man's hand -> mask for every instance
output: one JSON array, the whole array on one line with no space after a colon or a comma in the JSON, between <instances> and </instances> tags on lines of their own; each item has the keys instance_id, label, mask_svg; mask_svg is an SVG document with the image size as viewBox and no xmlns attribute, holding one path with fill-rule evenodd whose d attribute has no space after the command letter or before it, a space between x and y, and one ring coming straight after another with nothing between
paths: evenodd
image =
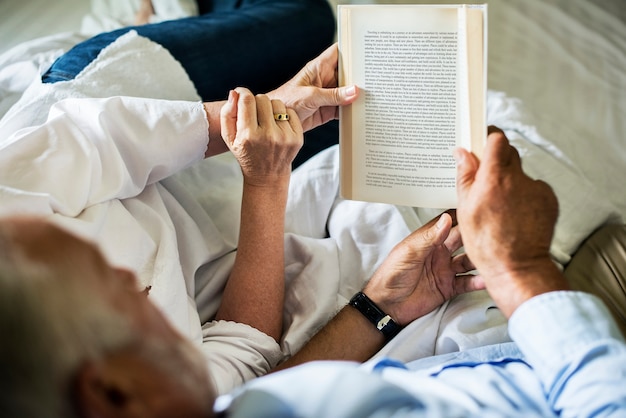
<instances>
[{"instance_id":1,"label":"man's hand","mask_svg":"<svg viewBox=\"0 0 626 418\"><path fill-rule=\"evenodd\" d=\"M457 227L452 226L453 222L450 213L444 213L438 218L434 219L410 235L397 245L377 270L365 288L364 293L397 322L403 326L428 313L456 295L484 288L482 280L473 275L467 273L475 268L465 254L453 255L463 244Z\"/></svg>"},{"instance_id":2,"label":"man's hand","mask_svg":"<svg viewBox=\"0 0 626 418\"><path fill-rule=\"evenodd\" d=\"M357 98L357 86L349 86L338 88L338 79L337 75L338 65L338 47L335 43L316 58L311 61L290 80L282 86L267 94L273 99L281 99L288 108L294 109L300 118L304 131L308 131L329 121L338 118L338 106L350 104Z\"/></svg>"},{"instance_id":3,"label":"man's hand","mask_svg":"<svg viewBox=\"0 0 626 418\"><path fill-rule=\"evenodd\" d=\"M482 160L462 149L454 150L457 163L457 185L459 200L457 215L466 251L479 271L491 296L507 317L524 301L535 295L553 290L567 289L567 283L551 260L549 250L558 213L558 202L551 188L543 181L531 179L523 172L519 155L516 149L511 146L502 131L491 127Z\"/></svg>"},{"instance_id":4,"label":"man's hand","mask_svg":"<svg viewBox=\"0 0 626 418\"><path fill-rule=\"evenodd\" d=\"M286 109L285 104L278 100L271 100L267 95L259 95L255 96L248 90L242 87L230 92L228 101L221 109L221 127L223 139L240 164L244 177L245 182L261 186L266 184L271 185L277 180L288 181L291 171L291 164L303 143L303 136L302 127L296 113L290 109ZM288 114L290 119L278 121L274 119L274 113Z\"/></svg>"},{"instance_id":5,"label":"man's hand","mask_svg":"<svg viewBox=\"0 0 626 418\"><path fill-rule=\"evenodd\" d=\"M484 288L481 279L474 276L462 274L472 270L473 266L465 255L452 255L463 245L457 228L452 226L453 221L450 213L444 213L438 218L434 219L410 235L397 245L377 270L363 291L374 302L397 323L402 326L430 312L445 301L459 294ZM276 369L282 369L313 360L340 360L365 361L382 348L386 341L382 333L357 310L347 305L295 355Z\"/></svg>"}]
</instances>

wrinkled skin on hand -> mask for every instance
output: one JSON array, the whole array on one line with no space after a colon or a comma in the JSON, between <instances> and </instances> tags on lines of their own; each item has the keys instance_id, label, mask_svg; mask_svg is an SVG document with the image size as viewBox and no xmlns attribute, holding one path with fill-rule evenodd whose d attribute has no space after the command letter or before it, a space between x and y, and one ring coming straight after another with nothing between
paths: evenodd
<instances>
[{"instance_id":1,"label":"wrinkled skin on hand","mask_svg":"<svg viewBox=\"0 0 626 418\"><path fill-rule=\"evenodd\" d=\"M291 171L291 163L303 144L303 130L296 112L287 108L280 100L272 100L266 95L259 95L255 96L248 90L243 87L230 92L228 102L222 107L221 116L222 136L225 142L240 164L244 177L244 181L258 185L271 184L290 175ZM286 113L290 116L289 120L278 121L274 120L274 113Z\"/></svg>"},{"instance_id":2,"label":"wrinkled skin on hand","mask_svg":"<svg viewBox=\"0 0 626 418\"><path fill-rule=\"evenodd\" d=\"M356 86L350 86L338 88L338 52L337 43L328 48L319 56L311 61L290 80L277 89L267 94L272 98L280 98L288 108L294 109L300 118L304 131L308 131L329 121L338 118L339 106L350 104L356 99L358 92Z\"/></svg>"},{"instance_id":3,"label":"wrinkled skin on hand","mask_svg":"<svg viewBox=\"0 0 626 418\"><path fill-rule=\"evenodd\" d=\"M459 200L457 215L466 251L481 274L489 292L507 317L523 302L533 296L551 290L567 289L567 283L550 258L550 247L558 212L558 201L550 186L543 181L531 179L523 171L519 154L510 144L502 131L491 126L481 162L474 155L459 148L455 152L458 169L457 185Z\"/></svg>"},{"instance_id":4,"label":"wrinkled skin on hand","mask_svg":"<svg viewBox=\"0 0 626 418\"><path fill-rule=\"evenodd\" d=\"M410 235L397 245L377 270L363 291L400 325L406 325L415 319L427 314L454 296L471 291L483 289L482 279L468 273L475 268L465 254L453 255L462 245L460 233L457 226L453 226L453 210L431 221Z\"/></svg>"}]
</instances>

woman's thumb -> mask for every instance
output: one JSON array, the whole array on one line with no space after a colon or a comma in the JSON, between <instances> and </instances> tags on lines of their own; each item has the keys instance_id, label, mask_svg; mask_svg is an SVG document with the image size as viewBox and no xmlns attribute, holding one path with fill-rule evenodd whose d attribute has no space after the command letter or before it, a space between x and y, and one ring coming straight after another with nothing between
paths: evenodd
<instances>
[{"instance_id":1,"label":"woman's thumb","mask_svg":"<svg viewBox=\"0 0 626 418\"><path fill-rule=\"evenodd\" d=\"M317 99L318 99L316 104L318 107L341 106L350 104L356 100L358 96L358 88L353 85L351 86L333 88L322 88L316 95Z\"/></svg>"}]
</instances>

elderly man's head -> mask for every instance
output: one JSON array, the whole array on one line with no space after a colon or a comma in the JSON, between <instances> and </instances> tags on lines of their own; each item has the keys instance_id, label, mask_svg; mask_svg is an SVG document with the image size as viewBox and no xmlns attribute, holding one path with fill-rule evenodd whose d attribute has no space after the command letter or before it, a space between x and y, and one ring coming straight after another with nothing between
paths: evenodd
<instances>
[{"instance_id":1,"label":"elderly man's head","mask_svg":"<svg viewBox=\"0 0 626 418\"><path fill-rule=\"evenodd\" d=\"M3 416L35 417L108 416L210 416L214 396L209 382L205 364L199 352L173 329L159 311L137 287L134 277L130 272L111 267L94 246L43 220L28 218L0 218L0 332L2 339L0 346L0 410Z\"/></svg>"}]
</instances>

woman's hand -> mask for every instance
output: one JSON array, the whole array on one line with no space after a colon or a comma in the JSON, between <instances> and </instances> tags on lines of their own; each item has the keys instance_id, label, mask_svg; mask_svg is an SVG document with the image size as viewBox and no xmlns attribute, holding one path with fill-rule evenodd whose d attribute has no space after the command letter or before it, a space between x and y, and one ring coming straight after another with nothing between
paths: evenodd
<instances>
[{"instance_id":1,"label":"woman's hand","mask_svg":"<svg viewBox=\"0 0 626 418\"><path fill-rule=\"evenodd\" d=\"M286 106L295 110L301 120L304 131L308 131L338 117L339 106L350 104L356 100L358 92L356 86L338 87L338 47L336 42L316 58L308 63L290 80L274 91L267 94L271 97L282 100Z\"/></svg>"},{"instance_id":2,"label":"woman's hand","mask_svg":"<svg viewBox=\"0 0 626 418\"><path fill-rule=\"evenodd\" d=\"M259 95L255 96L248 90L244 88L238 88L229 93L228 101L221 109L221 131L223 139L240 164L245 182L259 186L272 185L276 180L284 181L285 177L289 178L293 160L303 144L303 131L297 113L291 109L287 109L284 103L279 100L272 100L266 95ZM285 114L289 115L289 120L275 120L274 114Z\"/></svg>"},{"instance_id":3,"label":"woman's hand","mask_svg":"<svg viewBox=\"0 0 626 418\"><path fill-rule=\"evenodd\" d=\"M221 133L226 144L238 160L242 170L244 179L242 197L240 230L236 258L215 319L233 321L249 325L279 341L282 335L285 278L284 280L284 232L285 214L292 162L303 143L302 127L296 113L279 100L272 100L266 95L254 95L246 88L239 88L229 93L229 99L220 112ZM275 120L274 114L288 115L288 119Z\"/></svg>"}]
</instances>

